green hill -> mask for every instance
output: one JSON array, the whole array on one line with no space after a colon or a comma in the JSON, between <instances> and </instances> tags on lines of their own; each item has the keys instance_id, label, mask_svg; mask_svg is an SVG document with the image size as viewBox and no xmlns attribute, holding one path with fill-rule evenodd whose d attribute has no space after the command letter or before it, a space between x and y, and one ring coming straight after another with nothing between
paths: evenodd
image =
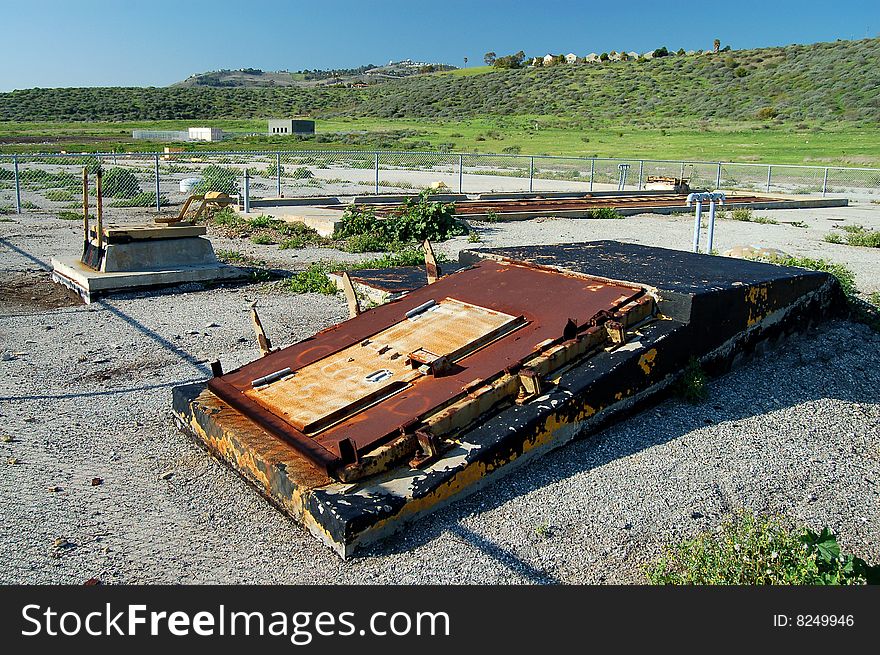
<instances>
[{"instance_id":1,"label":"green hill","mask_svg":"<svg viewBox=\"0 0 880 655\"><path fill-rule=\"evenodd\" d=\"M291 115L309 115L320 118L344 116L368 116L380 118L472 118L482 116L569 116L598 121L659 123L686 120L741 120L759 118L804 121L880 122L880 38L694 55L673 55L652 60L558 65L548 68L505 70L485 69L477 74L441 73L415 76L365 88L322 87L220 88L205 87L32 89L0 94L0 121L121 121L183 119L236 119Z\"/></svg>"}]
</instances>

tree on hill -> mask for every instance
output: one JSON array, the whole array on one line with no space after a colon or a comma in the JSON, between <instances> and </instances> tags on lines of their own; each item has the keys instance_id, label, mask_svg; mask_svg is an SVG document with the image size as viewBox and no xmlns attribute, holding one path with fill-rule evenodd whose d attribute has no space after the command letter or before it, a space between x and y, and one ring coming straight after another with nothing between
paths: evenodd
<instances>
[{"instance_id":1,"label":"tree on hill","mask_svg":"<svg viewBox=\"0 0 880 655\"><path fill-rule=\"evenodd\" d=\"M720 49L720 40L716 38L713 42L713 52L718 53Z\"/></svg>"},{"instance_id":2,"label":"tree on hill","mask_svg":"<svg viewBox=\"0 0 880 655\"><path fill-rule=\"evenodd\" d=\"M658 58L668 56L670 53L664 45L663 47L658 48L653 51L653 57Z\"/></svg>"},{"instance_id":3,"label":"tree on hill","mask_svg":"<svg viewBox=\"0 0 880 655\"><path fill-rule=\"evenodd\" d=\"M493 65L497 68L506 69L516 69L521 68L526 54L521 50L514 54L496 58Z\"/></svg>"},{"instance_id":4,"label":"tree on hill","mask_svg":"<svg viewBox=\"0 0 880 655\"><path fill-rule=\"evenodd\" d=\"M496 53L492 51L488 51L484 56L484 63L489 66L494 64L497 57Z\"/></svg>"}]
</instances>

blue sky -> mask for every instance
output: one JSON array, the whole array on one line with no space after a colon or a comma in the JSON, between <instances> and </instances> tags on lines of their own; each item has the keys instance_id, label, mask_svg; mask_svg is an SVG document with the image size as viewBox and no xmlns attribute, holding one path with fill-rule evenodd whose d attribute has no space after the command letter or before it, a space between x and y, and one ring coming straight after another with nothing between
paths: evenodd
<instances>
[{"instance_id":1,"label":"blue sky","mask_svg":"<svg viewBox=\"0 0 880 655\"><path fill-rule=\"evenodd\" d=\"M163 86L198 72L227 68L253 67L265 70L348 67L408 58L462 65L465 56L471 65L481 64L485 51L502 54L523 50L528 54L646 50L665 45L671 49L708 48L716 37L736 48L871 37L880 35L880 3L876 0L795 1L739 0L580 2L573 0L474 0L344 1L150 0L146 2L104 0L0 0L3 42L0 58L0 90L36 87L123 85Z\"/></svg>"}]
</instances>

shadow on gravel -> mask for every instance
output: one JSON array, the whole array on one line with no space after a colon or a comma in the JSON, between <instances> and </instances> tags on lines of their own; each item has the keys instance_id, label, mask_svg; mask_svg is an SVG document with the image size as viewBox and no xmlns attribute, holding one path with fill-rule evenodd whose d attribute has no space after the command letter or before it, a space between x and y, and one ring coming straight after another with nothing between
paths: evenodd
<instances>
[{"instance_id":1,"label":"shadow on gravel","mask_svg":"<svg viewBox=\"0 0 880 655\"><path fill-rule=\"evenodd\" d=\"M173 387L175 386L189 384L204 381L203 377L174 381L158 384L138 386L87 392L83 392L64 394L52 394L20 396L0 396L0 401L24 401L47 400L59 400L120 395L129 393L133 393Z\"/></svg>"},{"instance_id":2,"label":"shadow on gravel","mask_svg":"<svg viewBox=\"0 0 880 655\"><path fill-rule=\"evenodd\" d=\"M100 306L136 330L140 332L177 357L189 364L206 377L210 374L210 368L206 363L183 350L161 335L141 323L121 310L104 300L100 300L93 304ZM0 244L8 248L23 257L37 264L46 270L51 270L51 266L28 252L10 243L5 239L0 238Z\"/></svg>"},{"instance_id":3,"label":"shadow on gravel","mask_svg":"<svg viewBox=\"0 0 880 655\"><path fill-rule=\"evenodd\" d=\"M385 556L411 551L447 533L461 538L530 581L543 584L555 582L552 576L531 566L490 540L461 526L462 519L496 509L521 496L614 461L674 440L713 424L733 423L783 409L826 398L860 404L880 402L880 337L861 339L852 332L862 332L862 325L837 320L825 328L796 337L743 364L732 372L712 381L713 394L708 401L696 405L670 398L670 393L659 396L634 415L621 417L599 432L577 440L528 463L506 477L490 482L488 486L420 520L404 533L405 538L390 539L366 548L355 557ZM773 394L761 396L746 380L731 382L730 375L749 375L760 377ZM644 427L629 431L622 437L614 426L636 416L644 421ZM739 385L733 393L721 386Z\"/></svg>"}]
</instances>

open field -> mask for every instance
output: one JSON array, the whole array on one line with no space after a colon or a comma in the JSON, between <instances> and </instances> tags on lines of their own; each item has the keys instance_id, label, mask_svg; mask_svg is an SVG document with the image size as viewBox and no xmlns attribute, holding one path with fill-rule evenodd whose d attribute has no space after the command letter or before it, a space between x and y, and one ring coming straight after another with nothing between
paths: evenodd
<instances>
[{"instance_id":1,"label":"open field","mask_svg":"<svg viewBox=\"0 0 880 655\"><path fill-rule=\"evenodd\" d=\"M266 130L265 120L94 122L0 122L0 153L159 151L167 144L195 150L312 149L343 149L366 150L383 149L532 154L751 162L760 163L819 164L880 167L880 127L850 123L806 124L743 122L683 122L661 126L626 123L595 123L576 118L519 116L515 117L490 117L457 121L420 119L340 118L317 121L318 139L271 136L238 137L218 143L156 143L131 139L133 129L183 130L191 126L212 126L234 133L260 133Z\"/></svg>"},{"instance_id":2,"label":"open field","mask_svg":"<svg viewBox=\"0 0 880 655\"><path fill-rule=\"evenodd\" d=\"M174 428L170 410L170 387L208 376L207 362L219 356L227 369L257 357L247 312L248 300L259 300L266 329L279 346L296 341L345 317L343 298L285 292L270 281L208 289L190 286L173 295L131 294L85 306L48 294L48 258L81 248L80 226L48 216L28 214L0 224L0 274L16 294L0 298L0 334L9 357L0 360L0 431L4 470L0 493L12 502L0 504L0 547L4 583L80 583L94 576L106 583L644 583L643 566L663 544L713 529L739 508L778 513L815 527L827 525L839 533L842 548L875 563L880 557L878 503L880 406L880 335L859 324L839 320L792 339L711 384L709 401L695 405L671 398L586 440L576 442L415 524L408 532L369 549L364 556L343 562ZM721 250L741 242L778 247L796 255L828 258L850 264L863 291L880 289L880 250L825 243L822 237L844 223L880 228L880 207L863 205L848 208L759 212L779 224L720 221L716 234ZM608 238L688 249L692 219L685 216L640 216L622 220L554 219L474 225L484 245L499 246ZM303 270L311 261L366 258L329 249L280 249L209 233L215 247L260 258L283 270ZM436 247L450 257L474 243L459 237Z\"/></svg>"}]
</instances>

